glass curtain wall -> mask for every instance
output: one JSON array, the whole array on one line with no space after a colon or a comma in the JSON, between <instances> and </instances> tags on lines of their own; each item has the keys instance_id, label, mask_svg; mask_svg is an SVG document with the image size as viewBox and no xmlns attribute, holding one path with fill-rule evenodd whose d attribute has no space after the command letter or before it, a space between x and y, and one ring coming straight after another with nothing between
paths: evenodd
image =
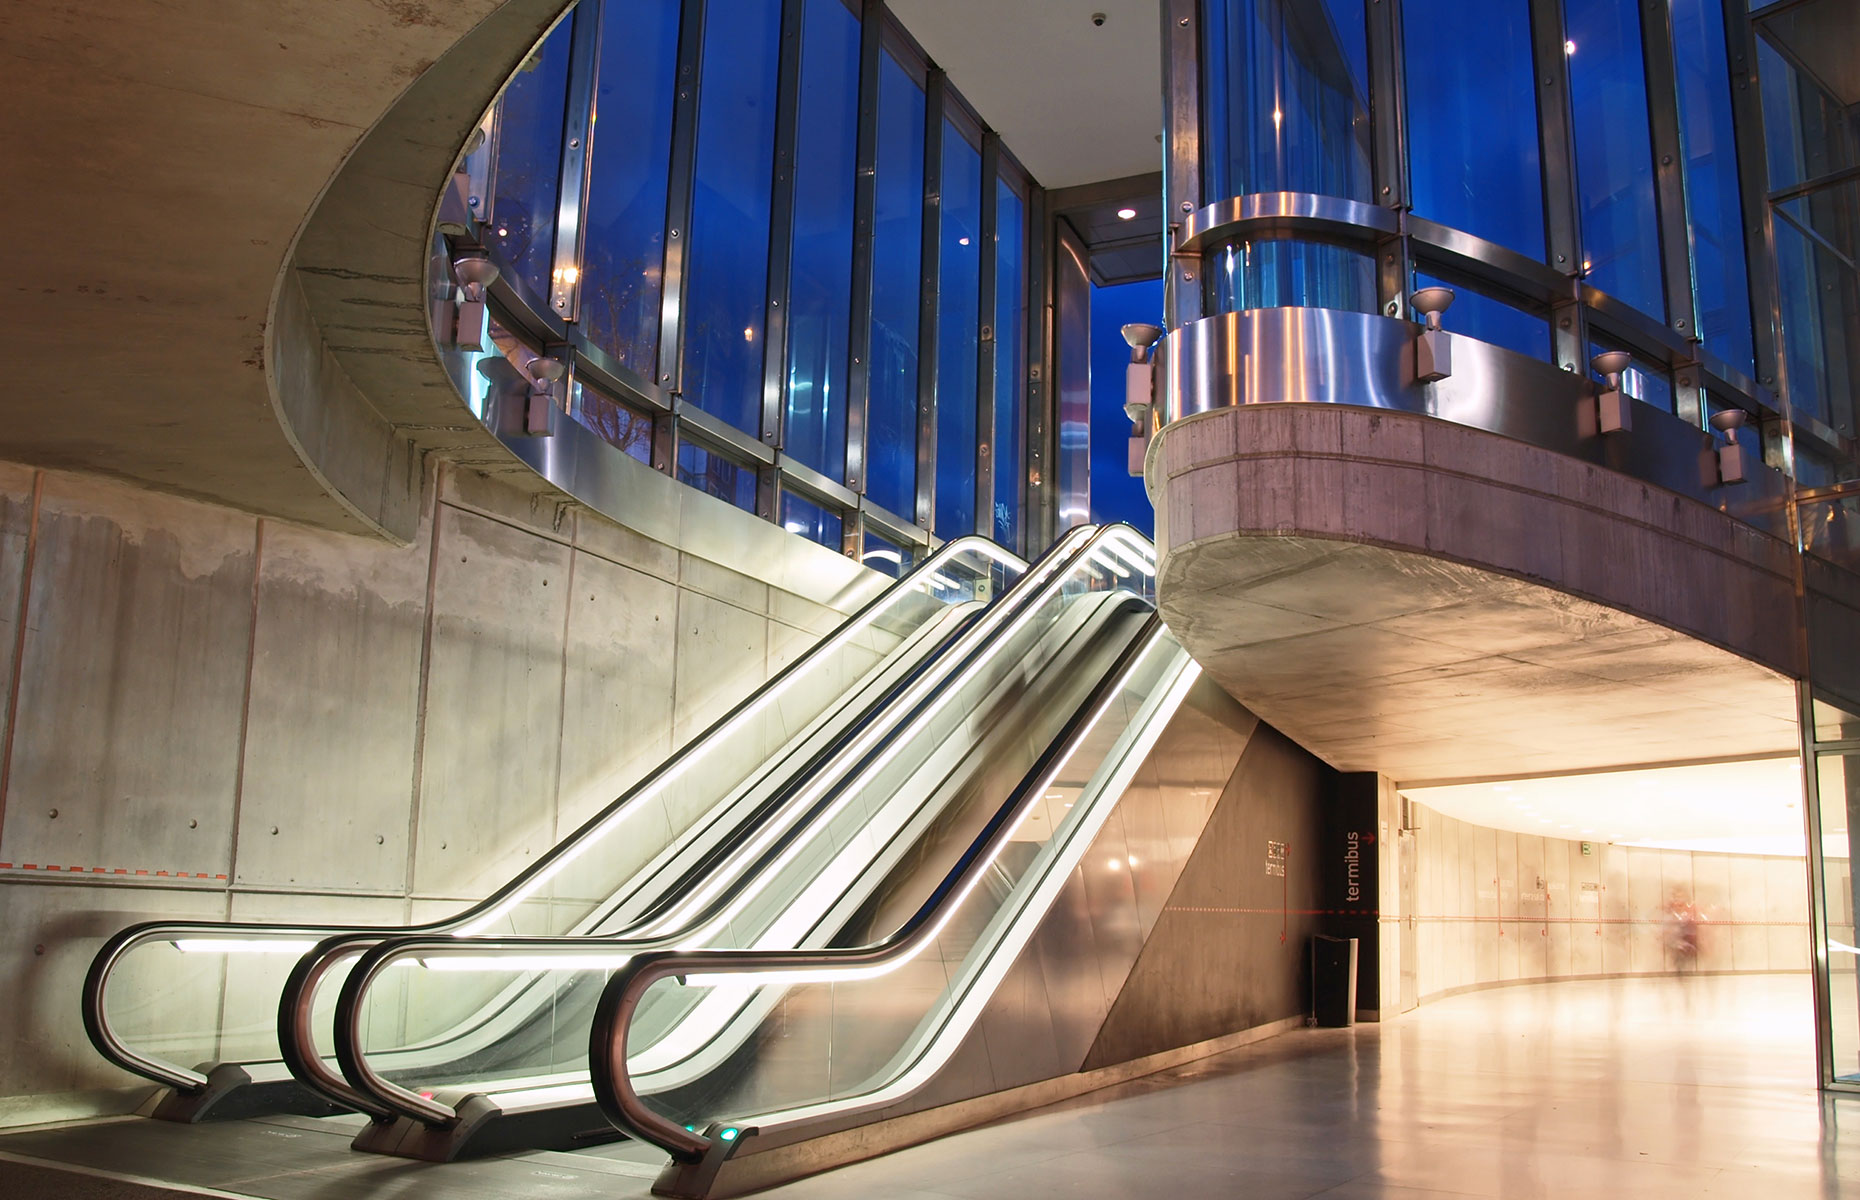
<instances>
[{"instance_id":1,"label":"glass curtain wall","mask_svg":"<svg viewBox=\"0 0 1860 1200\"><path fill-rule=\"evenodd\" d=\"M1402 0L1409 160L1413 212L1420 216L1492 241L1541 262L1545 256L1544 202L1529 0L1485 0L1472 20L1461 0Z\"/></svg>"},{"instance_id":2,"label":"glass curtain wall","mask_svg":"<svg viewBox=\"0 0 1860 1200\"><path fill-rule=\"evenodd\" d=\"M1564 0L1566 44L1575 147L1584 275L1597 287L1641 311L1665 319L1660 230L1655 193L1654 166L1638 0Z\"/></svg>"},{"instance_id":3,"label":"glass curtain wall","mask_svg":"<svg viewBox=\"0 0 1860 1200\"><path fill-rule=\"evenodd\" d=\"M934 530L940 538L950 539L975 532L978 338L982 205L981 154L960 126L946 118L942 131L938 287L936 425L936 477Z\"/></svg>"},{"instance_id":4,"label":"glass curtain wall","mask_svg":"<svg viewBox=\"0 0 1860 1200\"><path fill-rule=\"evenodd\" d=\"M746 433L760 430L780 35L782 6L762 0L707 0L698 112L697 150L686 298L684 393L698 406Z\"/></svg>"},{"instance_id":5,"label":"glass curtain wall","mask_svg":"<svg viewBox=\"0 0 1860 1200\"><path fill-rule=\"evenodd\" d=\"M926 97L924 88L889 51L881 55L877 99L878 126L875 193L868 414L868 496L885 508L908 519L915 515L918 449L918 400L921 272L924 216Z\"/></svg>"},{"instance_id":6,"label":"glass curtain wall","mask_svg":"<svg viewBox=\"0 0 1860 1200\"><path fill-rule=\"evenodd\" d=\"M1695 277L1694 295L1700 334L1707 348L1733 368L1754 378L1757 374L1749 299L1749 278L1743 234L1746 218L1742 203L1722 0L1672 0L1674 54L1684 155L1688 215L1687 230Z\"/></svg>"},{"instance_id":7,"label":"glass curtain wall","mask_svg":"<svg viewBox=\"0 0 1860 1200\"><path fill-rule=\"evenodd\" d=\"M485 212L447 225L452 257L487 251L502 274L490 297L515 364L547 351L570 368L554 395L563 415L625 456L849 555L869 545L908 563L936 538L987 532L1017 548L1041 536L1022 521L1030 363L1027 230L1041 191L949 86L880 4L836 0L582 0L527 58L483 123L489 139L461 170L486 178ZM502 436L545 436L550 428L503 419ZM978 462L995 463L993 496L978 496ZM536 384L517 364L509 387ZM922 362L934 336L934 371ZM943 285L925 288L926 266Z\"/></svg>"},{"instance_id":8,"label":"glass curtain wall","mask_svg":"<svg viewBox=\"0 0 1860 1200\"><path fill-rule=\"evenodd\" d=\"M568 67L578 13L571 12L553 29L516 72L504 92L498 116L499 141L491 220L481 235L506 266L506 277L523 291L525 299L538 309L546 309L553 263L559 183L567 106Z\"/></svg>"}]
</instances>

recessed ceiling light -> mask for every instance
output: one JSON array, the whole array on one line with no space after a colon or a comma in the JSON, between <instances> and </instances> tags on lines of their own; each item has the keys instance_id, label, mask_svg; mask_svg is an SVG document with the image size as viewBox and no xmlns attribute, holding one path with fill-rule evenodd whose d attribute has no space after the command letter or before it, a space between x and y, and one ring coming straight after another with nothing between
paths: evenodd
<instances>
[{"instance_id":1,"label":"recessed ceiling light","mask_svg":"<svg viewBox=\"0 0 1860 1200\"><path fill-rule=\"evenodd\" d=\"M1117 210L1117 216L1123 220L1130 220L1135 218L1138 211L1130 207L1124 207Z\"/></svg>"}]
</instances>

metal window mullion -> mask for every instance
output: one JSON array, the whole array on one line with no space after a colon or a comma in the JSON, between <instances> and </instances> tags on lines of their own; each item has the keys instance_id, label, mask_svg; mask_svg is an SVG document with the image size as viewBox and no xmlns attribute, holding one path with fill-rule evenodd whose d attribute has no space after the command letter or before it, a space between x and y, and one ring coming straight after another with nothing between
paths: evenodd
<instances>
[{"instance_id":1,"label":"metal window mullion","mask_svg":"<svg viewBox=\"0 0 1860 1200\"><path fill-rule=\"evenodd\" d=\"M1641 30L1646 73L1651 137L1666 308L1669 326L1687 339L1697 340L1697 323L1689 253L1688 202L1678 95L1677 68L1669 4L1642 1Z\"/></svg>"},{"instance_id":2,"label":"metal window mullion","mask_svg":"<svg viewBox=\"0 0 1860 1200\"><path fill-rule=\"evenodd\" d=\"M1779 329L1779 301L1774 270L1774 240L1767 194L1767 170L1761 97L1756 82L1755 35L1745 0L1723 0L1731 104L1745 238L1746 267L1758 382L1774 391L1787 414L1789 402L1786 368Z\"/></svg>"},{"instance_id":3,"label":"metal window mullion","mask_svg":"<svg viewBox=\"0 0 1860 1200\"><path fill-rule=\"evenodd\" d=\"M981 197L977 324L978 328L977 355L975 489L975 532L992 538L994 530L994 444L997 373L1000 359L996 337L998 323L997 302L998 218L1000 139L994 132L984 130L981 149Z\"/></svg>"},{"instance_id":4,"label":"metal window mullion","mask_svg":"<svg viewBox=\"0 0 1860 1200\"><path fill-rule=\"evenodd\" d=\"M1371 0L1366 17L1370 75L1374 186L1376 202L1389 208L1406 209L1410 199L1406 142L1404 74L1399 0Z\"/></svg>"},{"instance_id":5,"label":"metal window mullion","mask_svg":"<svg viewBox=\"0 0 1860 1200\"><path fill-rule=\"evenodd\" d=\"M764 367L760 437L765 444L778 447L785 444L784 431L789 293L791 276L799 102L801 85L802 34L805 0L783 0L772 184L764 331Z\"/></svg>"},{"instance_id":6,"label":"metal window mullion","mask_svg":"<svg viewBox=\"0 0 1860 1200\"><path fill-rule=\"evenodd\" d=\"M1374 187L1376 203L1405 215L1410 196L1405 120L1405 89L1399 0L1371 0L1366 16L1370 73ZM1376 246L1379 309L1387 316L1400 317L1406 314L1413 273L1412 245L1404 232L1379 240Z\"/></svg>"},{"instance_id":7,"label":"metal window mullion","mask_svg":"<svg viewBox=\"0 0 1860 1200\"><path fill-rule=\"evenodd\" d=\"M1565 51L1566 29L1562 0L1530 0L1533 60L1536 73L1537 108L1547 255L1549 266L1572 280L1569 292L1552 303L1552 334L1556 361L1567 370L1586 375L1586 321L1579 297L1581 246L1578 187L1569 92L1568 56Z\"/></svg>"},{"instance_id":8,"label":"metal window mullion","mask_svg":"<svg viewBox=\"0 0 1860 1200\"><path fill-rule=\"evenodd\" d=\"M1049 441L1053 424L1050 359L1052 295L1049 246L1053 232L1048 211L1047 194L1044 188L1031 187L1027 198L1024 242L1025 288L1028 295L1024 332L1027 350L1024 423L1023 460L1014 466L1020 473L1021 495L1020 546L1011 548L1025 555L1050 543L1055 537L1050 472L1053 459Z\"/></svg>"},{"instance_id":9,"label":"metal window mullion","mask_svg":"<svg viewBox=\"0 0 1860 1200\"><path fill-rule=\"evenodd\" d=\"M672 394L683 392L683 359L685 298L688 287L689 233L692 216L704 28L704 0L683 0L679 41L677 80L672 123L662 281L662 302L658 361L658 384Z\"/></svg>"},{"instance_id":10,"label":"metal window mullion","mask_svg":"<svg viewBox=\"0 0 1860 1200\"><path fill-rule=\"evenodd\" d=\"M938 301L940 286L941 206L943 113L946 76L939 68L929 71L925 91L925 148L919 343L916 519L925 529L934 529L937 400L938 392Z\"/></svg>"},{"instance_id":11,"label":"metal window mullion","mask_svg":"<svg viewBox=\"0 0 1860 1200\"><path fill-rule=\"evenodd\" d=\"M1645 61L1665 303L1669 327L1696 345L1700 340L1689 231L1690 218L1688 184L1685 173L1684 134L1680 120L1676 54L1670 5L1662 0L1646 0L1640 5L1643 52ZM1694 359L1674 364L1674 399L1676 415L1702 429L1706 416L1699 383L1700 372Z\"/></svg>"},{"instance_id":12,"label":"metal window mullion","mask_svg":"<svg viewBox=\"0 0 1860 1200\"><path fill-rule=\"evenodd\" d=\"M1201 205L1199 46L1200 17L1196 0L1164 0L1162 6L1163 89L1166 102L1164 196L1167 256L1164 264L1166 320L1171 331L1202 316L1201 267L1199 256L1174 257L1182 222Z\"/></svg>"},{"instance_id":13,"label":"metal window mullion","mask_svg":"<svg viewBox=\"0 0 1860 1200\"><path fill-rule=\"evenodd\" d=\"M578 314L580 264L583 254L584 228L583 215L587 203L589 140L592 124L595 76L598 69L601 20L593 15L602 10L598 7L577 12L572 30L563 139L549 301L552 311L564 321L575 321Z\"/></svg>"},{"instance_id":14,"label":"metal window mullion","mask_svg":"<svg viewBox=\"0 0 1860 1200\"><path fill-rule=\"evenodd\" d=\"M877 138L884 15L884 0L864 0L861 31L858 122L856 144L851 292L849 308L849 363L847 376L845 484L858 494L865 493L870 389L871 320L874 273Z\"/></svg>"}]
</instances>

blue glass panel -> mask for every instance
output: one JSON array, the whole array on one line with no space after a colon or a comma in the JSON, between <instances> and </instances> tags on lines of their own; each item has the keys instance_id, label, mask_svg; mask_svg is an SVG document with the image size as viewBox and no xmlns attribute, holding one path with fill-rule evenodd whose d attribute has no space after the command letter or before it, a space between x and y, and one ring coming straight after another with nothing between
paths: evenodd
<instances>
[{"instance_id":1,"label":"blue glass panel","mask_svg":"<svg viewBox=\"0 0 1860 1200\"><path fill-rule=\"evenodd\" d=\"M976 532L977 370L980 270L981 161L979 151L947 120L942 133L941 221L939 235L938 357L935 532L946 539Z\"/></svg>"},{"instance_id":2,"label":"blue glass panel","mask_svg":"<svg viewBox=\"0 0 1860 1200\"><path fill-rule=\"evenodd\" d=\"M993 540L1012 549L1018 544L1021 506L1021 482L1027 470L1023 458L1024 403L1026 367L1025 282L1025 208L1023 200L1005 180L997 180L995 336L996 354L995 415L993 439L994 485Z\"/></svg>"},{"instance_id":3,"label":"blue glass panel","mask_svg":"<svg viewBox=\"0 0 1860 1200\"><path fill-rule=\"evenodd\" d=\"M1141 477L1129 474L1128 460L1131 423L1123 409L1130 350L1119 331L1124 324L1139 322L1163 325L1163 281L1153 280L1091 289L1090 342L1091 369L1090 406L1090 520L1097 523L1126 522L1148 535L1153 532L1154 513Z\"/></svg>"},{"instance_id":4,"label":"blue glass panel","mask_svg":"<svg viewBox=\"0 0 1860 1200\"><path fill-rule=\"evenodd\" d=\"M841 0L805 0L791 264L786 425L783 448L801 462L837 479L845 469L845 389L849 358L853 205L857 134L860 24Z\"/></svg>"},{"instance_id":5,"label":"blue glass panel","mask_svg":"<svg viewBox=\"0 0 1860 1200\"><path fill-rule=\"evenodd\" d=\"M1565 17L1585 275L1594 286L1636 308L1664 320L1666 316L1644 64L1637 0L1565 0Z\"/></svg>"},{"instance_id":6,"label":"blue glass panel","mask_svg":"<svg viewBox=\"0 0 1860 1200\"><path fill-rule=\"evenodd\" d=\"M781 5L761 0L709 0L706 13L693 209L689 244L684 390L691 402L748 433L759 434L763 370L763 351Z\"/></svg>"},{"instance_id":7,"label":"blue glass panel","mask_svg":"<svg viewBox=\"0 0 1860 1200\"><path fill-rule=\"evenodd\" d=\"M660 318L667 182L681 6L678 0L640 0L625 4L601 5L603 28L589 149L589 181L578 320L590 341L645 378L654 378Z\"/></svg>"},{"instance_id":8,"label":"blue glass panel","mask_svg":"<svg viewBox=\"0 0 1860 1200\"><path fill-rule=\"evenodd\" d=\"M499 141L491 224L486 231L488 245L507 273L527 291L533 303L546 308L553 265L553 249L566 105L567 80L574 16L566 17L520 67L504 91L499 118Z\"/></svg>"},{"instance_id":9,"label":"blue glass panel","mask_svg":"<svg viewBox=\"0 0 1860 1200\"><path fill-rule=\"evenodd\" d=\"M864 565L892 578L900 578L909 570L911 558L908 550L867 530L865 534L861 560Z\"/></svg>"},{"instance_id":10,"label":"blue glass panel","mask_svg":"<svg viewBox=\"0 0 1860 1200\"><path fill-rule=\"evenodd\" d=\"M738 463L691 441L682 441L678 449L676 471L678 480L747 511L754 512L756 507L757 475L755 469Z\"/></svg>"},{"instance_id":11,"label":"blue glass panel","mask_svg":"<svg viewBox=\"0 0 1860 1200\"><path fill-rule=\"evenodd\" d=\"M1459 334L1547 362L1552 358L1552 339L1547 318L1521 309L1459 283L1447 281L1417 270L1414 289L1438 286L1450 287L1455 293L1454 301L1442 320L1449 333Z\"/></svg>"},{"instance_id":12,"label":"blue glass panel","mask_svg":"<svg viewBox=\"0 0 1860 1200\"><path fill-rule=\"evenodd\" d=\"M1362 0L1211 0L1205 6L1204 102L1209 137L1207 198L1272 191L1312 192L1365 201L1371 200L1370 139L1366 30Z\"/></svg>"},{"instance_id":13,"label":"blue glass panel","mask_svg":"<svg viewBox=\"0 0 1860 1200\"><path fill-rule=\"evenodd\" d=\"M572 385L570 400L570 416L636 461L650 463L653 424L651 415L587 387L577 379Z\"/></svg>"},{"instance_id":14,"label":"blue glass panel","mask_svg":"<svg viewBox=\"0 0 1860 1200\"><path fill-rule=\"evenodd\" d=\"M840 515L791 492L785 492L781 499L781 521L785 529L838 551L842 549L842 519Z\"/></svg>"},{"instance_id":15,"label":"blue glass panel","mask_svg":"<svg viewBox=\"0 0 1860 1200\"><path fill-rule=\"evenodd\" d=\"M887 52L881 56L876 170L866 492L875 503L906 519L915 520L918 440L917 429L926 102L923 90Z\"/></svg>"},{"instance_id":16,"label":"blue glass panel","mask_svg":"<svg viewBox=\"0 0 1860 1200\"><path fill-rule=\"evenodd\" d=\"M1507 246L1538 260L1545 254L1542 186L1528 0L1484 0L1472 18L1463 0L1404 0L1403 19L1411 181L1415 214Z\"/></svg>"},{"instance_id":17,"label":"blue glass panel","mask_svg":"<svg viewBox=\"0 0 1860 1200\"><path fill-rule=\"evenodd\" d=\"M1754 376L1755 369L1741 198L1721 0L1672 0L1672 20L1688 199L1690 248L1694 265L1699 331L1706 347L1729 365Z\"/></svg>"},{"instance_id":18,"label":"blue glass panel","mask_svg":"<svg viewBox=\"0 0 1860 1200\"><path fill-rule=\"evenodd\" d=\"M1670 371L1639 357L1635 357L1622 378L1623 389L1630 397L1670 413L1674 411L1674 397ZM1590 361L1604 352L1626 348L1604 340L1591 341L1589 352ZM1603 375L1590 369L1591 378L1597 382L1605 382Z\"/></svg>"},{"instance_id":19,"label":"blue glass panel","mask_svg":"<svg viewBox=\"0 0 1860 1200\"><path fill-rule=\"evenodd\" d=\"M1369 255L1344 247L1326 243L1283 240L1240 242L1223 248L1216 256L1212 281L1217 312L1286 306L1318 307L1372 313L1378 309L1374 260Z\"/></svg>"}]
</instances>

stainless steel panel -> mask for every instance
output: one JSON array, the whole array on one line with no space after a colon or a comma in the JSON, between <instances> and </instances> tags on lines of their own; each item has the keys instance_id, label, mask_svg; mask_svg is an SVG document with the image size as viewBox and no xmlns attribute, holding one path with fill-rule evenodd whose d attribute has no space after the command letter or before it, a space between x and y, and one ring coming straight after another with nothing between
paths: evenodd
<instances>
[{"instance_id":1,"label":"stainless steel panel","mask_svg":"<svg viewBox=\"0 0 1860 1200\"><path fill-rule=\"evenodd\" d=\"M563 639L568 600L569 548L449 506L440 506L434 576L413 887L425 893L484 894L551 844L560 720Z\"/></svg>"},{"instance_id":2,"label":"stainless steel panel","mask_svg":"<svg viewBox=\"0 0 1860 1200\"><path fill-rule=\"evenodd\" d=\"M1037 956L1052 1016L1055 1047L1066 1072L1078 1070L1096 1038L1111 1002L1105 992L1096 957L1096 948L1083 865L1075 870L1047 913L1026 952Z\"/></svg>"},{"instance_id":3,"label":"stainless steel panel","mask_svg":"<svg viewBox=\"0 0 1860 1200\"><path fill-rule=\"evenodd\" d=\"M1276 192L1228 198L1206 206L1189 215L1183 223L1177 248L1180 252L1201 251L1241 239L1308 235L1372 243L1378 236L1398 233L1401 228L1400 214L1386 208L1335 197L1295 192Z\"/></svg>"},{"instance_id":4,"label":"stainless steel panel","mask_svg":"<svg viewBox=\"0 0 1860 1200\"><path fill-rule=\"evenodd\" d=\"M1290 401L1388 408L1427 415L1491 432L1598 465L1700 501L1780 537L1786 537L1783 475L1765 464L1749 464L1750 481L1728 489L1704 482L1701 457L1712 444L1710 436L1666 412L1636 403L1632 430L1601 436L1585 432L1582 419L1594 390L1586 378L1492 345L1449 333L1454 372L1448 379L1424 385L1411 378L1415 325L1406 321L1326 309L1280 308L1219 315L1199 321L1163 338L1158 350L1163 422L1239 404Z\"/></svg>"},{"instance_id":5,"label":"stainless steel panel","mask_svg":"<svg viewBox=\"0 0 1860 1200\"><path fill-rule=\"evenodd\" d=\"M72 867L225 874L230 870L241 722L252 616L256 521L227 511L76 476L44 478L19 679L4 833L5 860Z\"/></svg>"},{"instance_id":6,"label":"stainless steel panel","mask_svg":"<svg viewBox=\"0 0 1860 1200\"><path fill-rule=\"evenodd\" d=\"M266 524L260 558L235 883L395 891L406 887L427 579L432 562L429 519L412 545L404 548L361 542L333 544L328 536L286 525Z\"/></svg>"}]
</instances>

